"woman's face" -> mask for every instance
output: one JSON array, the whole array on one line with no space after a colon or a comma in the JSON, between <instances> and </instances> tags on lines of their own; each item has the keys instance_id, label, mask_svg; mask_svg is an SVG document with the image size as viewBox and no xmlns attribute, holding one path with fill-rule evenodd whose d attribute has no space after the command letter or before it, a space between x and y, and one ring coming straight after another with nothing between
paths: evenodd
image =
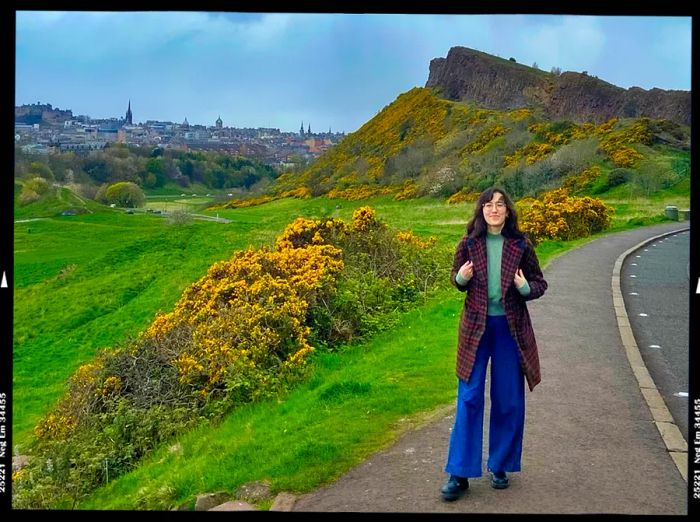
<instances>
[{"instance_id":1,"label":"woman's face","mask_svg":"<svg viewBox=\"0 0 700 522\"><path fill-rule=\"evenodd\" d=\"M508 215L506 204L502 193L494 192L492 199L483 205L483 213L486 223L491 227L501 227L503 226Z\"/></svg>"}]
</instances>

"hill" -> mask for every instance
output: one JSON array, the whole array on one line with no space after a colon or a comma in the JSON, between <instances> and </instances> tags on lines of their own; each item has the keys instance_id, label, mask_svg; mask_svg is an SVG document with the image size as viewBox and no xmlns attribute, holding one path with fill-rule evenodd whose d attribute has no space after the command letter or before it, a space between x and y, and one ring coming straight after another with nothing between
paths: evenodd
<instances>
[{"instance_id":1,"label":"hill","mask_svg":"<svg viewBox=\"0 0 700 522\"><path fill-rule=\"evenodd\" d=\"M670 186L689 174L689 127L663 119L637 118L612 118L600 124L549 118L540 107L505 110L487 109L470 102L447 100L431 88L415 88L402 94L370 120L303 171L284 173L272 187L272 194L282 196L294 190L309 194L354 199L380 194L394 194L397 199L425 196L461 198L480 191L494 183L502 185L517 198L534 195L563 185L584 192L595 185L600 193L614 170L627 169L613 175L613 184L631 183L637 187L644 187L644 179L656 174L661 185Z\"/></svg>"},{"instance_id":2,"label":"hill","mask_svg":"<svg viewBox=\"0 0 700 522\"><path fill-rule=\"evenodd\" d=\"M436 88L445 98L457 101L470 101L484 107L502 110L539 106L550 119L570 119L578 123L588 122L601 123L611 118L631 118L646 117L658 119L667 119L679 124L690 125L691 111L691 97L689 91L668 91L655 88L648 91L637 87L625 89L613 85L585 72L546 72L507 60L464 47L452 47L445 58L436 58L431 61L429 77L425 87Z\"/></svg>"},{"instance_id":3,"label":"hill","mask_svg":"<svg viewBox=\"0 0 700 522\"><path fill-rule=\"evenodd\" d=\"M72 215L90 213L98 209L105 208L93 200L84 198L67 186L55 185L42 178L33 178L28 180L15 180L14 191L14 216L15 220L44 217L50 217L62 215Z\"/></svg>"},{"instance_id":4,"label":"hill","mask_svg":"<svg viewBox=\"0 0 700 522\"><path fill-rule=\"evenodd\" d=\"M251 202L263 203L273 197L303 197L324 195L337 198L360 199L375 195L394 194L397 199L431 196L457 200L470 199L491 184L499 184L519 199L563 186L580 193L601 193L619 184L631 185L630 192L641 191L646 195L660 188L668 188L689 175L690 123L690 92L632 88L626 90L582 72L548 72L463 47L453 47L445 58L432 59L426 87L410 89L304 170L283 173L267 191L268 196ZM241 201L232 201L229 206L241 206Z\"/></svg>"}]
</instances>

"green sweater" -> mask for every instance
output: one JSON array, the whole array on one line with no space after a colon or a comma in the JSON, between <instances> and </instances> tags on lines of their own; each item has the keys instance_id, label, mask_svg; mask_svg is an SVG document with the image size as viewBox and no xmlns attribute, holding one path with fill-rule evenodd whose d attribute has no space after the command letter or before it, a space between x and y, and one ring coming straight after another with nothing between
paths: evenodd
<instances>
[{"instance_id":1,"label":"green sweater","mask_svg":"<svg viewBox=\"0 0 700 522\"><path fill-rule=\"evenodd\" d=\"M502 251L504 238L501 234L493 234L487 231L486 238L487 266L488 286L488 304L487 315L505 315L502 299L501 284ZM527 296L530 292L530 287L526 280L524 285L518 289L521 295ZM458 283L464 286L467 282L458 273L456 277Z\"/></svg>"},{"instance_id":2,"label":"green sweater","mask_svg":"<svg viewBox=\"0 0 700 522\"><path fill-rule=\"evenodd\" d=\"M486 238L487 266L488 284L488 306L487 315L505 315L505 311L502 303L501 276L502 251L504 239L501 234L493 234L487 231Z\"/></svg>"}]
</instances>

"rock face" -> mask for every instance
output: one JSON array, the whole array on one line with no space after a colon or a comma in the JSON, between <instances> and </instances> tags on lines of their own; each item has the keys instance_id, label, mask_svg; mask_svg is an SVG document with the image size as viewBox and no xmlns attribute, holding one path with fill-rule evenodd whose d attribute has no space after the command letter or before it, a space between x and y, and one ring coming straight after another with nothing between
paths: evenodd
<instances>
[{"instance_id":1,"label":"rock face","mask_svg":"<svg viewBox=\"0 0 700 522\"><path fill-rule=\"evenodd\" d=\"M463 47L452 47L445 58L431 59L427 87L437 88L443 97L457 101L469 101L486 108L504 110L537 106L542 108L546 115L554 119L569 119L578 123L589 122L600 123L612 117L646 117L670 120L677 123L690 125L691 113L691 91L667 91L655 88L648 91L637 87L623 89L585 73L567 72L557 75Z\"/></svg>"}]
</instances>

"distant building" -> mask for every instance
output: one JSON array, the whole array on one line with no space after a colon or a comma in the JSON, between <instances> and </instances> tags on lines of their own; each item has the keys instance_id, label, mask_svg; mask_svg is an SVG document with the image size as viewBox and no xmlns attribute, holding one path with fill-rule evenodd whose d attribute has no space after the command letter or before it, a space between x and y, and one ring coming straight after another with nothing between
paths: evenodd
<instances>
[{"instance_id":1,"label":"distant building","mask_svg":"<svg viewBox=\"0 0 700 522\"><path fill-rule=\"evenodd\" d=\"M49 148L42 144L29 144L21 147L22 151L27 154L36 154L47 155L49 152Z\"/></svg>"},{"instance_id":2,"label":"distant building","mask_svg":"<svg viewBox=\"0 0 700 522\"><path fill-rule=\"evenodd\" d=\"M215 124L216 128L218 129L222 129L223 127L223 122L219 116L216 121Z\"/></svg>"},{"instance_id":3,"label":"distant building","mask_svg":"<svg viewBox=\"0 0 700 522\"><path fill-rule=\"evenodd\" d=\"M79 152L87 152L96 150L100 150L104 149L106 145L106 141L89 141L84 143L61 143L59 146L59 150L62 152L70 151Z\"/></svg>"},{"instance_id":4,"label":"distant building","mask_svg":"<svg viewBox=\"0 0 700 522\"><path fill-rule=\"evenodd\" d=\"M126 114L125 120L125 124L129 125L133 125L132 117L132 113L130 105L130 100L129 98L128 108Z\"/></svg>"}]
</instances>

